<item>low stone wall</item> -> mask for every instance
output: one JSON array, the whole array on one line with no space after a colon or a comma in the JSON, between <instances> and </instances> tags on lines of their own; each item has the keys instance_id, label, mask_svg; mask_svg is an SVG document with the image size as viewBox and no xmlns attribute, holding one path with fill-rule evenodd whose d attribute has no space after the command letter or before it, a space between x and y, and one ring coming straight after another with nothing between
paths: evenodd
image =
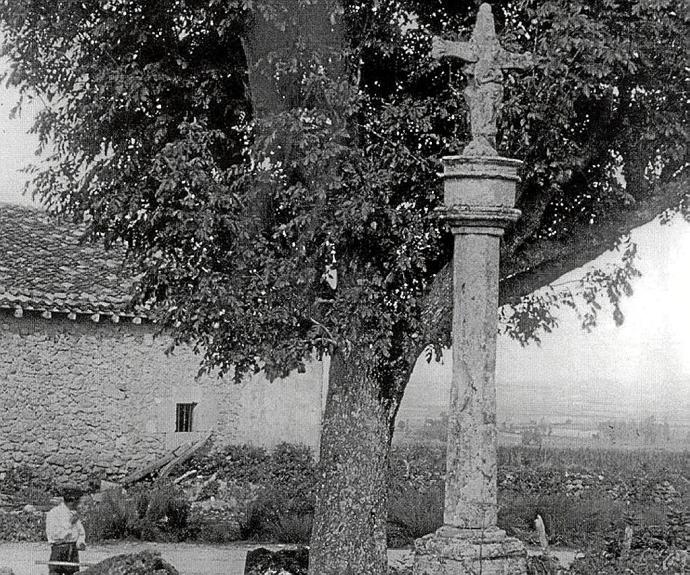
<instances>
[{"instance_id":1,"label":"low stone wall","mask_svg":"<svg viewBox=\"0 0 690 575\"><path fill-rule=\"evenodd\" d=\"M167 338L154 338L154 326L55 318L48 320L27 315L19 319L6 312L0 312L0 445L0 470L19 465L27 465L51 472L61 481L84 481L91 476L114 480L161 455L171 448L213 431L218 443L252 443L269 447L282 441L301 442L316 448L318 444L323 382L323 365L314 363L304 374L271 383L258 376L238 385L211 375L197 380L199 358L182 347L166 357ZM177 403L195 403L193 432L180 433L175 432L175 416Z\"/></svg>"}]
</instances>

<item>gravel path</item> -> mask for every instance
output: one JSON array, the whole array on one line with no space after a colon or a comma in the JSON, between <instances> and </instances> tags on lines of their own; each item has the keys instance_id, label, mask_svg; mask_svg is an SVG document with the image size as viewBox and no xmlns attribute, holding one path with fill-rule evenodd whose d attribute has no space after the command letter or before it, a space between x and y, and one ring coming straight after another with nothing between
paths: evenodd
<instances>
[{"instance_id":1,"label":"gravel path","mask_svg":"<svg viewBox=\"0 0 690 575\"><path fill-rule=\"evenodd\" d=\"M93 545L81 553L81 560L85 562L98 562L115 555L139 551L149 548L159 550L164 558L177 568L181 575L243 575L246 551L262 545L243 543L235 543L227 545L200 545L184 543L169 544L132 542L117 542L111 544ZM50 553L46 543L0 543L0 567L10 567L16 575L47 575L49 569L44 565L36 565L36 561L47 561ZM392 564L404 561L411 552L406 550L389 550L389 558ZM558 550L554 552L564 564L569 564L573 560L575 553L569 550ZM274 550L282 546L266 545ZM530 550L531 554L537 550Z\"/></svg>"}]
</instances>

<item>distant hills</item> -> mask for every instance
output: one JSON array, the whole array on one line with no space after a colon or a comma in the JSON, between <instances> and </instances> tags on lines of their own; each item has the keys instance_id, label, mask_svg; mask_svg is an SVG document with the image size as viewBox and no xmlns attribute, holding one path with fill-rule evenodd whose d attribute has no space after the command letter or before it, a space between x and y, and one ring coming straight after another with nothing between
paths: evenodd
<instances>
[{"instance_id":1,"label":"distant hills","mask_svg":"<svg viewBox=\"0 0 690 575\"><path fill-rule=\"evenodd\" d=\"M674 427L690 427L690 381L683 380L656 382L634 386L607 380L564 382L563 381L524 381L499 382L497 386L497 412L499 422L525 423L532 420L539 421L543 418L552 423L562 423L569 419L575 426L595 424L600 421L613 420L639 420L654 415L659 422L667 421ZM399 418L414 422L436 417L448 409L450 370L445 366L437 366L437 377L430 379L412 378L400 409Z\"/></svg>"}]
</instances>

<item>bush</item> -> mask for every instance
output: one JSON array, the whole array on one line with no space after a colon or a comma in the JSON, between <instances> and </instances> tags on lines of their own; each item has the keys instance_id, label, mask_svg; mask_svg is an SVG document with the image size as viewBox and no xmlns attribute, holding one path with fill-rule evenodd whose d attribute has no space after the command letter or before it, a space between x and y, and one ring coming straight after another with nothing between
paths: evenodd
<instances>
[{"instance_id":1,"label":"bush","mask_svg":"<svg viewBox=\"0 0 690 575\"><path fill-rule=\"evenodd\" d=\"M607 552L599 547L587 549L582 557L577 557L570 567L569 574L574 575L620 575L626 573L637 575L678 575L684 572L690 562L687 550L662 550L648 549L632 551L624 565L620 563L620 558L613 554Z\"/></svg>"},{"instance_id":2,"label":"bush","mask_svg":"<svg viewBox=\"0 0 690 575\"><path fill-rule=\"evenodd\" d=\"M312 452L309 447L298 444L281 443L274 448L270 455L269 483L271 487L281 490L294 496L302 494L312 493L315 487L315 476L316 466Z\"/></svg>"},{"instance_id":3,"label":"bush","mask_svg":"<svg viewBox=\"0 0 690 575\"><path fill-rule=\"evenodd\" d=\"M218 479L228 479L240 483L259 483L266 478L269 465L269 457L265 449L249 445L228 445L216 451L206 454L198 455L178 471L182 472L191 469L196 469L201 473L207 475L217 473Z\"/></svg>"},{"instance_id":4,"label":"bush","mask_svg":"<svg viewBox=\"0 0 690 575\"><path fill-rule=\"evenodd\" d=\"M238 527L236 523L215 519L208 520L201 517L196 524L194 532L194 539L199 542L218 544L224 544L234 542L241 538Z\"/></svg>"},{"instance_id":5,"label":"bush","mask_svg":"<svg viewBox=\"0 0 690 575\"><path fill-rule=\"evenodd\" d=\"M127 494L121 490L113 490L106 493L101 502L90 507L84 515L84 526L90 541L97 541L107 539L124 539L132 537L150 541L159 541L184 540L188 534L188 521L190 510L190 504L181 489L169 483L156 483L151 488L140 487Z\"/></svg>"},{"instance_id":6,"label":"bush","mask_svg":"<svg viewBox=\"0 0 690 575\"><path fill-rule=\"evenodd\" d=\"M527 575L557 575L564 572L561 569L558 559L547 554L543 554L541 555L527 556Z\"/></svg>"},{"instance_id":7,"label":"bush","mask_svg":"<svg viewBox=\"0 0 690 575\"><path fill-rule=\"evenodd\" d=\"M544 495L534 494L519 495L511 494L499 494L498 525L509 534L537 543L533 523L538 513L544 522L549 540L552 544L578 545L586 541L606 534L612 527L617 528L623 526L626 504L605 498L574 498L563 495L548 494Z\"/></svg>"},{"instance_id":8,"label":"bush","mask_svg":"<svg viewBox=\"0 0 690 575\"><path fill-rule=\"evenodd\" d=\"M434 446L419 444L406 444L393 447L389 458L389 490L393 492L409 487L422 491L437 483L443 483L446 465L445 456L445 445L438 445Z\"/></svg>"},{"instance_id":9,"label":"bush","mask_svg":"<svg viewBox=\"0 0 690 575\"><path fill-rule=\"evenodd\" d=\"M166 482L155 483L151 490L138 492L136 503L141 531L140 537L144 540L157 541L183 540L187 537L188 523L191 505L183 491L172 483Z\"/></svg>"},{"instance_id":10,"label":"bush","mask_svg":"<svg viewBox=\"0 0 690 575\"><path fill-rule=\"evenodd\" d=\"M217 462L220 468L214 469L202 461L200 467L218 475L216 480L227 480L239 488L256 485L260 487L258 496L247 504L239 521L241 538L286 543L308 543L311 533L314 509L314 494L316 475L316 467L311 449L305 446L284 443L277 446L268 455L265 450L246 446L229 446L221 451L209 456ZM215 480L205 487L204 495L213 494L217 489ZM198 537L208 538L216 536L206 528L206 535L199 533Z\"/></svg>"},{"instance_id":11,"label":"bush","mask_svg":"<svg viewBox=\"0 0 690 575\"><path fill-rule=\"evenodd\" d=\"M89 507L83 515L82 519L88 540L92 542L110 539L122 539L139 535L137 507L121 490L112 490L105 493L101 501Z\"/></svg>"},{"instance_id":12,"label":"bush","mask_svg":"<svg viewBox=\"0 0 690 575\"><path fill-rule=\"evenodd\" d=\"M443 525L444 490L440 484L422 492L409 487L398 492L391 493L389 497L387 534L389 547L399 547L411 544L418 538L433 532Z\"/></svg>"},{"instance_id":13,"label":"bush","mask_svg":"<svg viewBox=\"0 0 690 575\"><path fill-rule=\"evenodd\" d=\"M288 513L280 513L276 521L269 525L268 534L270 539L277 542L285 544L308 544L310 540L313 526L313 513L286 512Z\"/></svg>"},{"instance_id":14,"label":"bush","mask_svg":"<svg viewBox=\"0 0 690 575\"><path fill-rule=\"evenodd\" d=\"M42 514L27 512L6 512L0 511L0 541L15 542L40 541L45 540L45 520Z\"/></svg>"},{"instance_id":15,"label":"bush","mask_svg":"<svg viewBox=\"0 0 690 575\"><path fill-rule=\"evenodd\" d=\"M308 543L311 533L313 519L314 505L313 496L305 497L301 496L293 497L288 497L282 491L274 489L267 489L260 493L259 497L249 504L240 523L240 533L242 538L283 543Z\"/></svg>"},{"instance_id":16,"label":"bush","mask_svg":"<svg viewBox=\"0 0 690 575\"><path fill-rule=\"evenodd\" d=\"M13 499L23 505L28 504L41 507L49 507L51 498L55 495L59 493L52 474L48 471L38 469L25 465L21 465L10 468L4 473L4 477L0 483L0 492L10 495L12 495Z\"/></svg>"}]
</instances>

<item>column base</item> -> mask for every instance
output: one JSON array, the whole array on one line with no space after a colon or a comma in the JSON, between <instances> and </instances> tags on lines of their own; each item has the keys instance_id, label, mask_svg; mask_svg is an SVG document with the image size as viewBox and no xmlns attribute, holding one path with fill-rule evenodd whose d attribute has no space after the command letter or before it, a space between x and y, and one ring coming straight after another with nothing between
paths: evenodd
<instances>
[{"instance_id":1,"label":"column base","mask_svg":"<svg viewBox=\"0 0 690 575\"><path fill-rule=\"evenodd\" d=\"M512 537L507 537L504 531L495 527L484 530L474 529L463 529L450 526L443 526L435 532L415 541L415 549L413 569L413 575L527 575L527 552L522 542Z\"/></svg>"}]
</instances>

